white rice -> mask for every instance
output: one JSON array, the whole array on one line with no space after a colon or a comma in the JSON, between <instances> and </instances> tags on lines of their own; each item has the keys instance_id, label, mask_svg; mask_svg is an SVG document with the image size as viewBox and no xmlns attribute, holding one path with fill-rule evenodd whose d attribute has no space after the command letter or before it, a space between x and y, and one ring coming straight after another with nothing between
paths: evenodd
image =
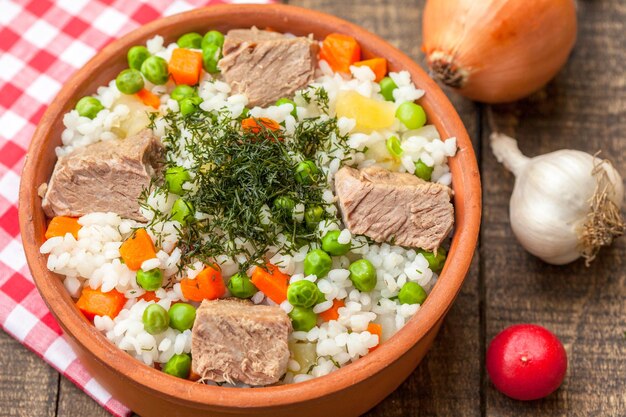
<instances>
[{"instance_id":1,"label":"white rice","mask_svg":"<svg viewBox=\"0 0 626 417\"><path fill-rule=\"evenodd\" d=\"M154 258L145 261L142 263L140 268L144 271L149 271L153 269L159 268L161 265L161 260L158 258ZM165 252L164 253L167 255Z\"/></svg>"}]
</instances>

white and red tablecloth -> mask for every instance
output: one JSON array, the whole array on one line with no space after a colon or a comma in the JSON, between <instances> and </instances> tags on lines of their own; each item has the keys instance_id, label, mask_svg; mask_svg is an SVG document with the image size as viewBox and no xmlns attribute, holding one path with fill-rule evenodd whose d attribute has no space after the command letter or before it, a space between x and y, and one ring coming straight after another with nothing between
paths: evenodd
<instances>
[{"instance_id":1,"label":"white and red tablecloth","mask_svg":"<svg viewBox=\"0 0 626 417\"><path fill-rule=\"evenodd\" d=\"M92 378L83 367L62 336L62 332L37 292L27 266L20 238L17 207L20 176L27 148L40 118L63 84L89 59L111 41L152 20L198 7L222 3L268 3L272 0L243 1L231 0L155 0L143 1L121 0L0 0L0 324L4 330L38 355L82 389L115 416L127 416L131 411L117 401Z\"/></svg>"}]
</instances>

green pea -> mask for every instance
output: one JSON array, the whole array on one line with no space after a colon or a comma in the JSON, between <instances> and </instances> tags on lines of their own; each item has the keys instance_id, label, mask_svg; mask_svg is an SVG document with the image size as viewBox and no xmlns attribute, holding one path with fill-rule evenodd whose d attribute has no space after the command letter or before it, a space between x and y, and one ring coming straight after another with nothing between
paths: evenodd
<instances>
[{"instance_id":1,"label":"green pea","mask_svg":"<svg viewBox=\"0 0 626 417\"><path fill-rule=\"evenodd\" d=\"M424 109L419 105L415 103L411 102L403 102L397 109L395 115L397 119L404 124L407 128L412 129L417 129L425 125L427 118Z\"/></svg>"},{"instance_id":2,"label":"green pea","mask_svg":"<svg viewBox=\"0 0 626 417\"><path fill-rule=\"evenodd\" d=\"M414 282L406 282L399 292L398 299L401 304L422 304L426 298L427 294L425 290L418 284Z\"/></svg>"},{"instance_id":3,"label":"green pea","mask_svg":"<svg viewBox=\"0 0 626 417\"><path fill-rule=\"evenodd\" d=\"M151 304L145 309L142 317L142 321L144 325L144 329L150 334L154 335L159 334L167 330L169 326L169 316L167 311L163 307L158 304Z\"/></svg>"},{"instance_id":4,"label":"green pea","mask_svg":"<svg viewBox=\"0 0 626 417\"><path fill-rule=\"evenodd\" d=\"M195 320L196 314L196 309L192 305L185 303L176 303L171 306L168 312L169 316L170 323L170 327L177 330L182 331L192 328Z\"/></svg>"},{"instance_id":5,"label":"green pea","mask_svg":"<svg viewBox=\"0 0 626 417\"><path fill-rule=\"evenodd\" d=\"M436 255L432 252L422 250L418 250L418 253L421 253L429 263L429 268L434 272L438 273L442 270L446 260L447 254L446 250L442 248L439 248Z\"/></svg>"},{"instance_id":6,"label":"green pea","mask_svg":"<svg viewBox=\"0 0 626 417\"><path fill-rule=\"evenodd\" d=\"M202 48L203 62L203 66L206 71L212 74L220 72L217 66L220 56L220 47L214 44L210 44Z\"/></svg>"},{"instance_id":7,"label":"green pea","mask_svg":"<svg viewBox=\"0 0 626 417\"><path fill-rule=\"evenodd\" d=\"M427 166L420 158L415 164L415 175L420 178L426 181L430 181L432 177L432 173L435 167L431 167Z\"/></svg>"},{"instance_id":8,"label":"green pea","mask_svg":"<svg viewBox=\"0 0 626 417\"><path fill-rule=\"evenodd\" d=\"M314 306L320 298L321 291L320 291L315 283L307 280L300 280L289 285L287 292L287 298L290 304L294 306L308 308Z\"/></svg>"},{"instance_id":9,"label":"green pea","mask_svg":"<svg viewBox=\"0 0 626 417\"><path fill-rule=\"evenodd\" d=\"M322 278L328 274L332 268L332 259L327 253L320 249L316 249L309 252L306 256L304 262L304 272L305 276L314 275L318 278Z\"/></svg>"},{"instance_id":10,"label":"green pea","mask_svg":"<svg viewBox=\"0 0 626 417\"><path fill-rule=\"evenodd\" d=\"M80 116L89 118L94 119L99 112L105 108L98 99L94 97L87 96L80 99L76 104L75 108Z\"/></svg>"},{"instance_id":11,"label":"green pea","mask_svg":"<svg viewBox=\"0 0 626 417\"><path fill-rule=\"evenodd\" d=\"M296 103L292 100L287 98L280 98L280 99L276 101L275 106L280 106L284 104L291 104L293 107L293 109L290 113L293 117L297 118L297 107Z\"/></svg>"},{"instance_id":12,"label":"green pea","mask_svg":"<svg viewBox=\"0 0 626 417\"><path fill-rule=\"evenodd\" d=\"M294 199L288 196L279 196L273 201L274 208L277 213L278 217L284 220L291 220L292 218L293 211L295 207L296 203Z\"/></svg>"},{"instance_id":13,"label":"green pea","mask_svg":"<svg viewBox=\"0 0 626 417\"><path fill-rule=\"evenodd\" d=\"M231 277L227 287L230 292L234 297L241 298L249 298L253 296L258 290L256 286L251 282L250 278L246 275L241 273L237 273Z\"/></svg>"},{"instance_id":14,"label":"green pea","mask_svg":"<svg viewBox=\"0 0 626 417\"><path fill-rule=\"evenodd\" d=\"M288 314L292 322L293 329L296 331L308 331L315 327L317 323L317 316L311 309L295 306L289 314Z\"/></svg>"},{"instance_id":15,"label":"green pea","mask_svg":"<svg viewBox=\"0 0 626 417\"><path fill-rule=\"evenodd\" d=\"M343 244L338 242L339 235L342 233L338 230L333 230L327 232L322 239L322 249L326 252L333 256L339 256L344 255L350 251L351 247L351 243Z\"/></svg>"},{"instance_id":16,"label":"green pea","mask_svg":"<svg viewBox=\"0 0 626 417\"><path fill-rule=\"evenodd\" d=\"M212 31L207 32L202 39L201 43L201 47L203 50L210 45L214 45L220 48L223 46L225 40L224 36L221 32L214 30L210 30Z\"/></svg>"},{"instance_id":17,"label":"green pea","mask_svg":"<svg viewBox=\"0 0 626 417\"><path fill-rule=\"evenodd\" d=\"M353 262L349 267L351 281L356 289L363 292L369 292L375 288L377 281L377 276L376 271L371 262L366 259L360 259L360 260Z\"/></svg>"},{"instance_id":18,"label":"green pea","mask_svg":"<svg viewBox=\"0 0 626 417\"><path fill-rule=\"evenodd\" d=\"M395 82L389 77L384 77L379 83L381 90L381 94L385 99L387 101L394 101L393 92L394 90L398 88Z\"/></svg>"},{"instance_id":19,"label":"green pea","mask_svg":"<svg viewBox=\"0 0 626 417\"><path fill-rule=\"evenodd\" d=\"M177 42L176 42L178 46L182 48L195 49L201 49L202 42L203 38L199 33L194 32L190 32L185 34L178 38Z\"/></svg>"},{"instance_id":20,"label":"green pea","mask_svg":"<svg viewBox=\"0 0 626 417\"><path fill-rule=\"evenodd\" d=\"M317 228L324 215L324 209L320 206L311 206L306 209L304 215L305 224L309 230L313 230Z\"/></svg>"},{"instance_id":21,"label":"green pea","mask_svg":"<svg viewBox=\"0 0 626 417\"><path fill-rule=\"evenodd\" d=\"M195 210L192 203L185 200L179 197L174 203L171 212L171 219L179 222L183 226L187 225L194 218Z\"/></svg>"},{"instance_id":22,"label":"green pea","mask_svg":"<svg viewBox=\"0 0 626 417\"><path fill-rule=\"evenodd\" d=\"M244 107L240 116L241 118L245 118L249 117L250 108Z\"/></svg>"},{"instance_id":23,"label":"green pea","mask_svg":"<svg viewBox=\"0 0 626 417\"><path fill-rule=\"evenodd\" d=\"M139 286L148 291L154 291L160 288L162 284L163 278L163 274L159 267L148 271L138 270L136 274L136 281Z\"/></svg>"},{"instance_id":24,"label":"green pea","mask_svg":"<svg viewBox=\"0 0 626 417\"><path fill-rule=\"evenodd\" d=\"M327 301L326 298L325 294L323 293L318 289L317 299L315 303L315 305L319 304L323 302Z\"/></svg>"},{"instance_id":25,"label":"green pea","mask_svg":"<svg viewBox=\"0 0 626 417\"><path fill-rule=\"evenodd\" d=\"M195 88L184 84L182 84L175 87L170 94L171 98L179 102L185 98L189 98L193 97L197 95Z\"/></svg>"},{"instance_id":26,"label":"green pea","mask_svg":"<svg viewBox=\"0 0 626 417\"><path fill-rule=\"evenodd\" d=\"M319 173L319 170L313 161L307 160L301 162L296 166L295 173L295 177L298 182L302 184L313 184Z\"/></svg>"},{"instance_id":27,"label":"green pea","mask_svg":"<svg viewBox=\"0 0 626 417\"><path fill-rule=\"evenodd\" d=\"M162 367L162 371L167 374L180 378L186 379L189 375L191 370L191 355L184 353L180 354L176 354L171 357L166 364Z\"/></svg>"},{"instance_id":28,"label":"green pea","mask_svg":"<svg viewBox=\"0 0 626 417\"><path fill-rule=\"evenodd\" d=\"M145 46L134 46L129 49L127 55L127 59L130 69L140 70L143 63L147 58L151 56L150 52L148 50Z\"/></svg>"},{"instance_id":29,"label":"green pea","mask_svg":"<svg viewBox=\"0 0 626 417\"><path fill-rule=\"evenodd\" d=\"M149 81L154 84L159 85L165 84L168 80L169 76L168 69L168 65L166 60L160 57L156 56L150 56L142 63L141 68L141 72L145 77Z\"/></svg>"},{"instance_id":30,"label":"green pea","mask_svg":"<svg viewBox=\"0 0 626 417\"><path fill-rule=\"evenodd\" d=\"M191 179L189 172L185 168L178 166L167 168L165 175L165 181L169 192L180 195L184 192L183 188L183 184Z\"/></svg>"},{"instance_id":31,"label":"green pea","mask_svg":"<svg viewBox=\"0 0 626 417\"><path fill-rule=\"evenodd\" d=\"M197 106L192 98L185 98L180 101L179 105L180 107L180 111L183 116L187 116L196 112L197 108Z\"/></svg>"},{"instance_id":32,"label":"green pea","mask_svg":"<svg viewBox=\"0 0 626 417\"><path fill-rule=\"evenodd\" d=\"M397 159L398 158L402 155L403 151L400 140L397 136L390 136L386 141L386 147L391 156Z\"/></svg>"},{"instance_id":33,"label":"green pea","mask_svg":"<svg viewBox=\"0 0 626 417\"><path fill-rule=\"evenodd\" d=\"M143 77L139 71L134 69L127 69L120 72L116 78L116 86L121 93L131 95L129 94L134 94L141 90L144 86L144 81Z\"/></svg>"}]
</instances>

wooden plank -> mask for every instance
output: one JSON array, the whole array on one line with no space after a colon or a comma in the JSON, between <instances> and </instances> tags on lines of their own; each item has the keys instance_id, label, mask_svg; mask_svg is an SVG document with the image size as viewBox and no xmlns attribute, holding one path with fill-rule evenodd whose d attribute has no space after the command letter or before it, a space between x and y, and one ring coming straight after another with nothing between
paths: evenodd
<instances>
[{"instance_id":1,"label":"wooden plank","mask_svg":"<svg viewBox=\"0 0 626 417\"><path fill-rule=\"evenodd\" d=\"M626 397L624 391L626 372L626 342L623 337L626 326L626 247L624 239L609 250L603 250L593 265L587 269L581 261L562 267L549 266L526 253L516 242L509 225L508 202L513 186L513 178L496 162L488 148L488 130L483 136L483 180L485 200L482 235L482 258L486 289L486 334L489 340L509 324L528 322L541 324L555 332L563 341L569 356L569 373L562 388L544 400L525 403L513 401L496 392L490 384L486 385L486 416L562 416L569 415L592 416L626 416ZM578 2L579 28L578 44L566 67L545 90L528 99L512 105L494 107L495 121L500 129L518 138L523 152L532 156L564 148L578 149L592 153L603 149L603 155L611 159L622 175L626 174L626 144L623 133L626 128L626 78L623 67L626 56L624 40L624 26L626 11L621 0L609 0L602 2Z\"/></svg>"},{"instance_id":2,"label":"wooden plank","mask_svg":"<svg viewBox=\"0 0 626 417\"><path fill-rule=\"evenodd\" d=\"M33 353L20 344L6 333L0 331L0 414L7 417L12 416L54 417L56 413L56 403L59 379L59 374Z\"/></svg>"},{"instance_id":3,"label":"wooden plank","mask_svg":"<svg viewBox=\"0 0 626 417\"><path fill-rule=\"evenodd\" d=\"M88 396L74 384L65 378L61 378L59 389L57 413L56 415L60 417L110 417L110 414L94 400Z\"/></svg>"},{"instance_id":4,"label":"wooden plank","mask_svg":"<svg viewBox=\"0 0 626 417\"><path fill-rule=\"evenodd\" d=\"M478 259L476 255L469 275L461 293L449 314L432 349L420 366L402 386L366 415L371 417L430 416L480 416L481 352L479 301ZM382 1L374 2L363 0L350 1L316 0L289 0L289 4L311 8L336 15L360 25L384 38L423 65L424 60L420 50L421 44L421 13L425 0ZM457 96L450 96L472 138L479 139L478 106ZM479 148L480 140L476 140L474 148Z\"/></svg>"}]
</instances>

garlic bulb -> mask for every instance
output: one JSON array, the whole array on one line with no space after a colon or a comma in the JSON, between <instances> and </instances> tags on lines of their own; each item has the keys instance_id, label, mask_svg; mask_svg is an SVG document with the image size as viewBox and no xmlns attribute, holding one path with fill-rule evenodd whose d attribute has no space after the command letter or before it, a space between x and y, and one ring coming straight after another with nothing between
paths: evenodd
<instances>
[{"instance_id":1,"label":"garlic bulb","mask_svg":"<svg viewBox=\"0 0 626 417\"><path fill-rule=\"evenodd\" d=\"M496 159L517 177L510 202L510 220L512 229L520 244L529 252L548 263L559 265L571 262L583 255L587 265L594 259L600 247L610 245L613 239L623 234L626 228L620 212L624 191L622 180L619 174L609 162L578 150L560 150L532 158L525 157L519 150L516 140L500 133L492 133L491 146Z\"/></svg>"},{"instance_id":2,"label":"garlic bulb","mask_svg":"<svg viewBox=\"0 0 626 417\"><path fill-rule=\"evenodd\" d=\"M574 0L429 0L426 4L423 16L423 49L433 77L471 99L489 103L495 103L513 101L526 96L542 87L554 76L565 63L574 45L576 36L576 9Z\"/></svg>"}]
</instances>

